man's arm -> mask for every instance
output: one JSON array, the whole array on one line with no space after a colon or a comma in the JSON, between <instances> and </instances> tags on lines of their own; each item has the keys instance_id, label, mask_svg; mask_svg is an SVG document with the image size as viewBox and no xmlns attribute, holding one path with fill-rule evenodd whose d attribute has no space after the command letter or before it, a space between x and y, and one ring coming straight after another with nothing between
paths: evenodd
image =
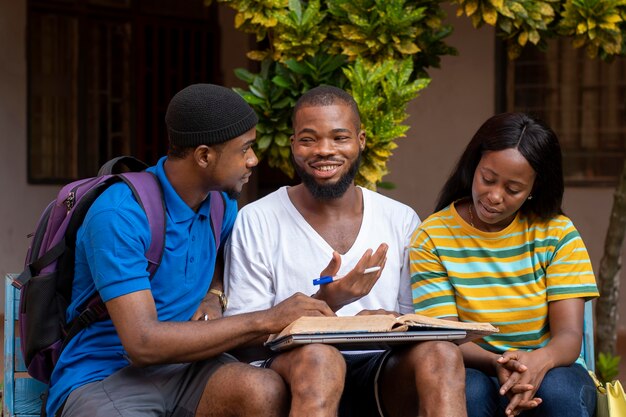
<instances>
[{"instance_id":1,"label":"man's arm","mask_svg":"<svg viewBox=\"0 0 626 417\"><path fill-rule=\"evenodd\" d=\"M147 289L115 298L105 303L123 345L133 365L142 366L165 363L191 362L211 357L237 347L263 335L278 332L294 320L302 316L335 315L325 303L301 294L296 294L280 303L271 309L207 321L163 322L158 320L155 304L151 292Z\"/></svg>"}]
</instances>

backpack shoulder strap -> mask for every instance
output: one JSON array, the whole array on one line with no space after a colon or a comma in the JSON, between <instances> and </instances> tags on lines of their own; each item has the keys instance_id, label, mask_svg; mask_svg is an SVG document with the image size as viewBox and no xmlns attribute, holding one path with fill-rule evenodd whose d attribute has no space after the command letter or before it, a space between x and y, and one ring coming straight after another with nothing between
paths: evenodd
<instances>
[{"instance_id":1,"label":"backpack shoulder strap","mask_svg":"<svg viewBox=\"0 0 626 417\"><path fill-rule=\"evenodd\" d=\"M221 240L221 231L225 210L225 201L223 196L221 192L217 191L210 191L210 214L211 224L214 235L216 246L216 251L218 251L220 246Z\"/></svg>"},{"instance_id":2,"label":"backpack shoulder strap","mask_svg":"<svg viewBox=\"0 0 626 417\"><path fill-rule=\"evenodd\" d=\"M148 165L144 162L134 157L125 155L123 156L119 156L112 159L103 164L99 170L97 176L100 176L112 174L120 174L126 172L138 172L143 171L148 168Z\"/></svg>"},{"instance_id":3,"label":"backpack shoulder strap","mask_svg":"<svg viewBox=\"0 0 626 417\"><path fill-rule=\"evenodd\" d=\"M148 269L151 279L159 266L163 255L165 240L165 209L162 190L159 182L155 175L149 172L126 172L118 176L129 186L140 205L146 213L149 225L151 236L150 245L145 255L149 263Z\"/></svg>"},{"instance_id":4,"label":"backpack shoulder strap","mask_svg":"<svg viewBox=\"0 0 626 417\"><path fill-rule=\"evenodd\" d=\"M147 269L152 279L161 262L165 241L165 208L161 186L156 176L149 172L127 172L116 175L128 185L136 199L147 215L151 236L150 245L145 255L149 263ZM98 292L97 293L87 301L82 311L69 325L63 343L63 348L79 332L94 322L102 320L108 317L108 312Z\"/></svg>"}]
</instances>

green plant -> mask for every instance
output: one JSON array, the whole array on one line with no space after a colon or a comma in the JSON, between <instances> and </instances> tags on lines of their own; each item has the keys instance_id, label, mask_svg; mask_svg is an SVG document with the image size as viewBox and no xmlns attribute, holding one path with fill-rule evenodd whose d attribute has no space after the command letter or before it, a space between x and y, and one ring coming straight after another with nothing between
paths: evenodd
<instances>
[{"instance_id":1,"label":"green plant","mask_svg":"<svg viewBox=\"0 0 626 417\"><path fill-rule=\"evenodd\" d=\"M289 0L258 0L254 1L244 0L220 0L220 2L225 3L237 11L234 22L234 27L247 33L254 33L257 37L257 41L263 40L267 35L267 31L278 24L278 20L275 14L283 12ZM204 0L207 6L211 4L213 0Z\"/></svg>"},{"instance_id":2,"label":"green plant","mask_svg":"<svg viewBox=\"0 0 626 417\"><path fill-rule=\"evenodd\" d=\"M457 52L442 41L451 33L451 26L442 24L445 14L441 9L439 0L424 0L417 5L409 0L343 0L311 1L295 0L250 2L243 0L217 0L237 10L234 26L249 33L254 33L259 41L259 49L249 52L247 57L262 62L259 73L238 69L235 74L248 84L248 89L238 89L239 93L253 106L259 115L257 150L260 157L267 159L270 166L279 168L290 176L294 174L290 159L291 110L298 97L309 89L320 84L334 85L345 89L352 94L359 105L368 139L356 183L374 189L387 172L386 166L398 139L405 136L409 126L401 124L407 117L406 106L429 82L427 69L439 65L440 56Z\"/></svg>"},{"instance_id":3,"label":"green plant","mask_svg":"<svg viewBox=\"0 0 626 417\"><path fill-rule=\"evenodd\" d=\"M535 45L539 44L541 37L540 33L548 30L548 26L552 23L560 5L558 0L533 1L529 0L516 1L512 0L454 0L459 5L457 15L465 14L470 17L474 27L479 28L485 23L497 27L499 36L506 40L509 58L513 59L518 57L523 47L529 42Z\"/></svg>"},{"instance_id":4,"label":"green plant","mask_svg":"<svg viewBox=\"0 0 626 417\"><path fill-rule=\"evenodd\" d=\"M604 60L619 54L624 55L626 51L623 34L626 17L626 0L544 0L540 1L530 0L452 0L459 5L457 12L458 16L464 14L471 18L473 25L477 28L486 23L497 28L498 35L507 41L509 59L517 58L525 46L529 43L543 47L546 39L559 35L573 38L573 46L577 48L585 47L589 57L594 58L599 54Z\"/></svg>"},{"instance_id":5,"label":"green plant","mask_svg":"<svg viewBox=\"0 0 626 417\"><path fill-rule=\"evenodd\" d=\"M619 364L622 357L608 353L600 352L597 359L596 364L596 374L599 380L604 383L612 381L616 378L619 372Z\"/></svg>"},{"instance_id":6,"label":"green plant","mask_svg":"<svg viewBox=\"0 0 626 417\"><path fill-rule=\"evenodd\" d=\"M387 171L385 167L387 161L396 147L395 139L405 136L409 126L401 124L408 116L405 110L409 101L416 97L419 92L429 84L429 78L410 79L413 72L413 61L409 57L401 61L389 60L377 64L368 63L360 58L353 64L343 70L349 82L351 93L359 107L363 125L367 127L368 140L366 144L366 148L362 155L362 163L356 179L358 183L370 188L375 188Z\"/></svg>"},{"instance_id":7,"label":"green plant","mask_svg":"<svg viewBox=\"0 0 626 417\"><path fill-rule=\"evenodd\" d=\"M626 17L626 1L622 0L569 0L565 3L559 28L561 34L573 37L573 46L577 48L584 46L589 57L594 58L599 54L604 59L619 54L625 55L626 49L622 33L625 29L624 24Z\"/></svg>"}]
</instances>

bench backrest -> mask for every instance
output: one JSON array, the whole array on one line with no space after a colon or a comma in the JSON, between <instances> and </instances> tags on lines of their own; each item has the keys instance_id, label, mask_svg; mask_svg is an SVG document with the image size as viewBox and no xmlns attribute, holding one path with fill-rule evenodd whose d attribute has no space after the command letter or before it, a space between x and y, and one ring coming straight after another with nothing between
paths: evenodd
<instances>
[{"instance_id":1,"label":"bench backrest","mask_svg":"<svg viewBox=\"0 0 626 417\"><path fill-rule=\"evenodd\" d=\"M583 357L589 370L595 371L595 361L594 338L594 321L593 310L591 301L587 301L585 304L584 317L583 339L582 350Z\"/></svg>"}]
</instances>

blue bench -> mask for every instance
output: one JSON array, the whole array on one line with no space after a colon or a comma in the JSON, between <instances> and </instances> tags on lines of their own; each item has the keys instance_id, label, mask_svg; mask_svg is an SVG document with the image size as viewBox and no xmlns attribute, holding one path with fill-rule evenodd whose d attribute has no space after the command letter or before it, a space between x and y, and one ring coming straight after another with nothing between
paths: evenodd
<instances>
[{"instance_id":1,"label":"blue bench","mask_svg":"<svg viewBox=\"0 0 626 417\"><path fill-rule=\"evenodd\" d=\"M594 338L594 316L593 314L592 301L585 302L584 319L584 326L582 350L583 357L589 370L595 372L595 361Z\"/></svg>"},{"instance_id":2,"label":"blue bench","mask_svg":"<svg viewBox=\"0 0 626 417\"><path fill-rule=\"evenodd\" d=\"M19 300L20 292L11 285L11 273L5 277L4 342L4 374L3 417L39 417L41 410L41 396L46 389L46 385L32 378L27 374L21 352L20 345L19 329L17 322L19 307Z\"/></svg>"},{"instance_id":3,"label":"blue bench","mask_svg":"<svg viewBox=\"0 0 626 417\"><path fill-rule=\"evenodd\" d=\"M46 385L32 378L27 374L20 347L20 339L15 330L19 330L17 324L20 292L11 285L12 274L8 274L5 279L5 299L4 350L4 394L3 417L35 417L40 416L41 406L41 396L46 389ZM585 307L585 324L582 349L583 355L590 370L595 370L594 354L593 323L593 315L591 302L586 302Z\"/></svg>"}]
</instances>

